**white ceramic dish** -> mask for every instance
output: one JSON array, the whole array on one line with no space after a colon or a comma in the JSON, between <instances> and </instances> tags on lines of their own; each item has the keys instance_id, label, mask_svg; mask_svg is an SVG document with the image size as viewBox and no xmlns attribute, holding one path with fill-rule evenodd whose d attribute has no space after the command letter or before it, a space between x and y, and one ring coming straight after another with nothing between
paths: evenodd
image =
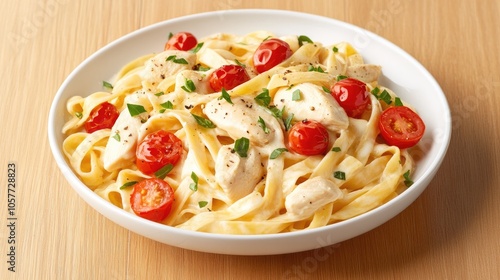
<instances>
[{"instance_id":1,"label":"white ceramic dish","mask_svg":"<svg viewBox=\"0 0 500 280\"><path fill-rule=\"evenodd\" d=\"M136 233L169 245L205 252L240 255L256 255L279 254L309 250L334 244L362 234L382 224L402 211L414 201L425 189L437 171L446 153L451 135L451 120L449 106L440 87L426 69L413 58L401 49L384 39L363 29L333 19L302 13L274 10L232 10L199 14L173 19L146 27L125 36L104 47L87 59L72 72L60 87L53 101L50 111L48 125L49 142L56 161L62 172L75 191L90 205L103 215L118 224ZM127 62L134 58L148 53L161 51L168 32L189 31L199 38L208 35L219 32L243 34L258 30L269 30L278 35L308 35L312 40L330 44L342 41L350 42L363 56L367 62L382 65L383 69L381 84L393 89L404 99L415 107L426 124L426 132L421 143L424 153L413 176L414 184L402 194L381 207L349 220L321 228L292 233L246 236L200 233L173 228L137 217L114 206L94 193L81 182L71 169L65 159L62 150L63 135L61 131L65 118L65 104L69 97L75 95L85 95L101 89L101 81L111 77Z\"/></svg>"}]
</instances>

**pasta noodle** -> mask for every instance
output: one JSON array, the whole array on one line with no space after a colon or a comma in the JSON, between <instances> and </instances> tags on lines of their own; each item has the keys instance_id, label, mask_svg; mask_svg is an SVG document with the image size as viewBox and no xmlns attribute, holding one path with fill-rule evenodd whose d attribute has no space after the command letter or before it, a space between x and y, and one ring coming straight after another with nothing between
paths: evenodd
<instances>
[{"instance_id":1,"label":"pasta noodle","mask_svg":"<svg viewBox=\"0 0 500 280\"><path fill-rule=\"evenodd\" d=\"M387 105L371 94L369 109L358 119L347 117L337 104L332 105L336 115L327 119L319 113L306 115L300 107L315 103L329 93L323 92L340 76L353 76L365 82L370 90L377 88L387 91L393 99L397 94L377 83L381 70L377 65L365 64L361 55L348 43L343 42L330 46L324 46L320 43L299 43L297 36L280 37L289 44L293 52L292 56L275 67L261 74L252 70L252 55L264 39L277 36L269 32L259 31L242 36L220 33L202 39L203 45L197 52L168 51L139 57L125 65L116 75L112 89L92 93L85 97L75 96L67 101L68 119L62 131L65 135L63 150L70 164L83 183L104 199L132 214L130 198L133 188L128 185L155 176L142 173L135 164L136 145L150 133L162 129L172 132L182 141L184 152L180 160L164 178L174 190L175 199L170 215L161 222L169 226L198 231L234 234L261 234L287 232L320 227L349 219L380 206L404 191L405 172L413 172L415 163L408 150L388 145L379 139L378 118ZM327 127L330 137L329 150L325 155L305 156L285 150L286 133L283 119L290 117L300 120L302 112L306 118L316 118ZM227 92L234 104L227 103L218 92L212 92L206 79L212 70L227 64L244 64L251 79ZM86 133L83 127L92 110L104 101L114 105L121 114L116 123L127 121L126 125ZM248 138L250 143L249 156L235 169L226 168L224 159L233 156L235 141L242 137ZM298 107L293 115L291 105L279 102L280 96L297 87L303 91L303 100L294 101ZM271 99L271 107L261 106L254 99L266 89ZM215 123L215 128L203 128L192 115L201 116ZM127 104L139 104L146 112L134 116L128 113ZM172 55L186 60L186 64L164 66ZM242 189L229 189L223 185L223 180L234 180ZM257 121L261 116L271 133L265 133ZM195 83L195 91L185 91L186 81ZM272 106L283 113L282 118L271 115ZM197 178L197 189L193 190L193 173ZM222 118L218 111L223 111L228 118ZM283 152L277 156L270 156L277 151ZM250 181L257 183L243 188ZM314 109L319 112L324 103ZM333 176L341 171L342 177ZM114 148L120 141L122 146Z\"/></svg>"}]
</instances>

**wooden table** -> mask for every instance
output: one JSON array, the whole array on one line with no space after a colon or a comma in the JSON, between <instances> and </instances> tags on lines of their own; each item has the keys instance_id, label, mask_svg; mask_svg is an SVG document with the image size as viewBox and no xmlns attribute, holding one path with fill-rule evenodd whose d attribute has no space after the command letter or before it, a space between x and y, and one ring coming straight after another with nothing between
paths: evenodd
<instances>
[{"instance_id":1,"label":"wooden table","mask_svg":"<svg viewBox=\"0 0 500 280\"><path fill-rule=\"evenodd\" d=\"M500 279L500 149L497 143L500 136L500 58L500 2L495 0L481 1L412 1L394 0L376 1L360 0L338 1L251 1L229 0L203 1L188 0L116 1L21 0L4 2L1 11L0 40L3 44L0 53L1 100L0 193L0 279L344 279ZM47 119L49 107L58 88L69 73L87 57L106 44L134 30L161 21L194 13L236 8L265 8L295 10L336 18L373 31L395 43L419 60L435 77L445 92L453 113L453 134L448 154L435 178L420 198L401 214L373 231L325 249L284 255L253 257L219 255L189 251L161 244L130 232L106 219L86 204L70 187L54 162L47 140ZM10 230L7 209L8 164L16 164L16 227ZM9 271L10 247L9 240L15 240L15 272Z\"/></svg>"}]
</instances>

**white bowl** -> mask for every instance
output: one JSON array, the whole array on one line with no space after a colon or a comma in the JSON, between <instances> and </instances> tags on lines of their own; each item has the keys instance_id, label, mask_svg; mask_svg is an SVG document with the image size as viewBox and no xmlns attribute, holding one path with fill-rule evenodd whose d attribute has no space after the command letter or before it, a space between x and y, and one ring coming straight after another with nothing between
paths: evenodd
<instances>
[{"instance_id":1,"label":"white bowl","mask_svg":"<svg viewBox=\"0 0 500 280\"><path fill-rule=\"evenodd\" d=\"M48 125L49 142L56 161L62 172L72 187L89 205L114 222L138 234L169 245L198 251L238 255L263 255L288 253L309 250L334 244L362 234L382 224L402 211L414 201L425 189L437 171L446 153L451 135L451 120L449 107L440 86L426 69L406 52L384 39L370 32L355 26L332 19L303 13L275 10L231 10L197 14L161 22L136 31L121 38L104 47L88 58L75 69L62 84L53 101L50 111ZM63 136L61 132L65 118L65 104L69 97L76 95L85 96L102 88L101 81L111 77L127 62L141 55L160 51L169 32L188 31L199 37L219 32L233 33L242 35L257 30L267 30L279 35L307 35L314 41L331 44L343 41L349 42L360 52L367 62L381 65L383 70L382 84L393 89L406 101L413 105L426 124L426 131L421 143L423 154L413 175L414 184L400 195L387 203L373 210L349 220L320 228L289 233L243 236L194 232L171 227L143 219L116 207L93 192L80 181L65 159L62 149Z\"/></svg>"}]
</instances>

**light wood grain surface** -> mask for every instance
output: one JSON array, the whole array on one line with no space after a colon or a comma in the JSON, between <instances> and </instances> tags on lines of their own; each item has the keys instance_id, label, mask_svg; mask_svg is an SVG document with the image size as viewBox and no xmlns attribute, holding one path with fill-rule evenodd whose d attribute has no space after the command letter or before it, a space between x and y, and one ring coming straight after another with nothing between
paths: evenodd
<instances>
[{"instance_id":1,"label":"light wood grain surface","mask_svg":"<svg viewBox=\"0 0 500 280\"><path fill-rule=\"evenodd\" d=\"M0 92L1 137L0 154L0 279L500 279L500 149L498 143L500 136L500 16L500 2L495 0L481 1L414 1L392 0L379 1L359 0L286 1L252 0L177 1L161 0L144 1L64 0L21 0L4 2L0 11L0 73L2 88ZM373 31L400 46L422 63L435 77L445 92L453 113L453 134L448 154L435 178L419 199L397 217L368 233L325 249L284 255L253 257L218 255L185 250L155 242L125 230L102 216L86 204L66 182L54 161L47 141L47 118L50 105L58 88L70 72L87 57L108 43L132 31L160 21L200 12L238 8L269 8L301 11L326 16L348 22ZM15 163L17 172L15 246L15 272L9 271L10 238L13 232L8 228L7 197L8 163Z\"/></svg>"}]
</instances>

